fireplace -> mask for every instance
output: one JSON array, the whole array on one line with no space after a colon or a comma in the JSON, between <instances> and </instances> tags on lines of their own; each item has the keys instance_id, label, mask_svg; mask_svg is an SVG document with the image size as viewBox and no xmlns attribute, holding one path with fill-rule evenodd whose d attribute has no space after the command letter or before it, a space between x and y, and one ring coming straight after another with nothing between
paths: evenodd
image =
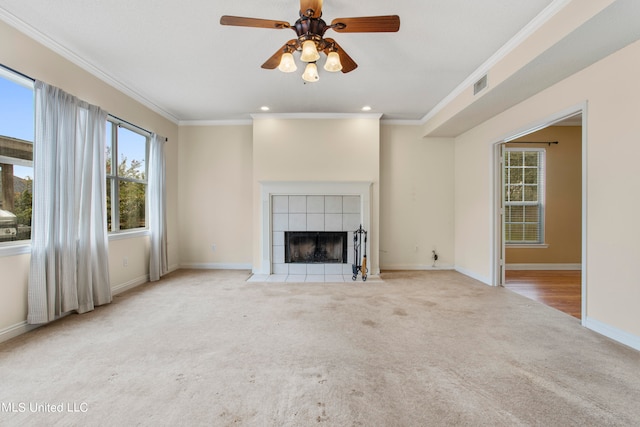
<instances>
[{"instance_id":1,"label":"fireplace","mask_svg":"<svg viewBox=\"0 0 640 427\"><path fill-rule=\"evenodd\" d=\"M259 269L253 269L255 274L275 275L297 277L322 275L351 275L353 259L353 232L361 224L366 229L370 224L371 194L372 182L292 182L264 181L260 185L262 199L260 228L262 232L260 251L262 261ZM346 248L346 257L338 261L320 261L315 258L311 261L285 260L286 245L284 233L303 232L312 233L321 232L346 234L342 241ZM340 247L340 255L344 257L344 248Z\"/></svg>"},{"instance_id":2,"label":"fireplace","mask_svg":"<svg viewBox=\"0 0 640 427\"><path fill-rule=\"evenodd\" d=\"M337 263L347 263L347 250L348 232L302 231L287 231L284 233L285 243L285 263L320 263L324 264Z\"/></svg>"}]
</instances>

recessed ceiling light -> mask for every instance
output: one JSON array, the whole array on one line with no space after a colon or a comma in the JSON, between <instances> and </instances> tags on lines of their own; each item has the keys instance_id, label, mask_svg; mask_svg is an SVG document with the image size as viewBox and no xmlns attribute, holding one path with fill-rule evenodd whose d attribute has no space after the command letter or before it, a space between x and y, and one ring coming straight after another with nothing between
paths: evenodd
<instances>
[{"instance_id":1,"label":"recessed ceiling light","mask_svg":"<svg viewBox=\"0 0 640 427\"><path fill-rule=\"evenodd\" d=\"M263 111L268 111L271 109L267 106L262 106L261 109Z\"/></svg>"},{"instance_id":2,"label":"recessed ceiling light","mask_svg":"<svg viewBox=\"0 0 640 427\"><path fill-rule=\"evenodd\" d=\"M370 111L373 109L369 106L364 106L363 108L362 106L362 111L368 112L366 111Z\"/></svg>"}]
</instances>

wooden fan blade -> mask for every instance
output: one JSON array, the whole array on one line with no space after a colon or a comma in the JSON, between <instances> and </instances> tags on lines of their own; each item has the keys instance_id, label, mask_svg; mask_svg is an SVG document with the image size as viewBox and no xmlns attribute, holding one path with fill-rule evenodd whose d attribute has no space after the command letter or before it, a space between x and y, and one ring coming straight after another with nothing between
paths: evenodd
<instances>
[{"instance_id":1,"label":"wooden fan blade","mask_svg":"<svg viewBox=\"0 0 640 427\"><path fill-rule=\"evenodd\" d=\"M297 39L292 39L285 44L260 67L267 69L274 69L278 67L282 56L287 50L287 46L295 46L298 41Z\"/></svg>"},{"instance_id":2,"label":"wooden fan blade","mask_svg":"<svg viewBox=\"0 0 640 427\"><path fill-rule=\"evenodd\" d=\"M340 58L340 61L342 65L342 73L347 73L354 70L358 67L357 63L346 53L342 47L337 44L333 39L329 38L325 38L325 41L334 46ZM328 55L331 51L331 45L324 49L324 53Z\"/></svg>"},{"instance_id":3,"label":"wooden fan blade","mask_svg":"<svg viewBox=\"0 0 640 427\"><path fill-rule=\"evenodd\" d=\"M322 14L322 10L323 0L300 0L300 13L305 16L312 18L320 18ZM313 14L307 15L309 10L313 11Z\"/></svg>"},{"instance_id":4,"label":"wooden fan blade","mask_svg":"<svg viewBox=\"0 0 640 427\"><path fill-rule=\"evenodd\" d=\"M225 15L221 17L220 22L221 25L237 26L248 27L260 28L279 29L290 28L290 24L286 22L273 20L253 18L241 17Z\"/></svg>"},{"instance_id":5,"label":"wooden fan blade","mask_svg":"<svg viewBox=\"0 0 640 427\"><path fill-rule=\"evenodd\" d=\"M355 32L398 32L400 25L400 18L396 15L389 15L387 16L357 17L351 18L337 18L332 21L331 26L335 31L344 33Z\"/></svg>"}]
</instances>

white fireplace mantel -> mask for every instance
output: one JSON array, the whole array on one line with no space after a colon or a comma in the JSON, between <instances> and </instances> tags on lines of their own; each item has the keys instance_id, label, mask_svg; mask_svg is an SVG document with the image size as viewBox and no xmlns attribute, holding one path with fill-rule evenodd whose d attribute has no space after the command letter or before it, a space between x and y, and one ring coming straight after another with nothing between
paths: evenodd
<instances>
[{"instance_id":1,"label":"white fireplace mantel","mask_svg":"<svg viewBox=\"0 0 640 427\"><path fill-rule=\"evenodd\" d=\"M253 274L271 274L272 258L272 206L272 196L281 195L306 195L345 196L360 196L360 205L361 223L364 229L370 229L371 219L371 194L372 182L355 181L339 182L329 181L325 182L285 181L260 181L261 195L261 220L260 224L261 230L260 250L261 254L261 265L259 269L254 268Z\"/></svg>"}]
</instances>

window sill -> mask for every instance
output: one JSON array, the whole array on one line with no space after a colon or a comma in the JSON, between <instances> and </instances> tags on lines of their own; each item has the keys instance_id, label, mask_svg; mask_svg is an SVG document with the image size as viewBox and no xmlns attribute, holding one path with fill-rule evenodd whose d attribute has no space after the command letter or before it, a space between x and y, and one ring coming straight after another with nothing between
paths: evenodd
<instances>
[{"instance_id":1,"label":"window sill","mask_svg":"<svg viewBox=\"0 0 640 427\"><path fill-rule=\"evenodd\" d=\"M549 247L549 245L547 244L512 244L506 243L505 246L507 248L513 248L518 249L522 248L531 249L545 249Z\"/></svg>"},{"instance_id":2,"label":"window sill","mask_svg":"<svg viewBox=\"0 0 640 427\"><path fill-rule=\"evenodd\" d=\"M27 254L31 254L31 245L30 241L21 241L19 242L14 242L2 244L0 246L0 257L7 257L20 255Z\"/></svg>"},{"instance_id":3,"label":"window sill","mask_svg":"<svg viewBox=\"0 0 640 427\"><path fill-rule=\"evenodd\" d=\"M142 230L122 231L124 232L108 233L108 240L111 241L124 240L129 239L149 236L150 234L149 229L140 229Z\"/></svg>"}]
</instances>

